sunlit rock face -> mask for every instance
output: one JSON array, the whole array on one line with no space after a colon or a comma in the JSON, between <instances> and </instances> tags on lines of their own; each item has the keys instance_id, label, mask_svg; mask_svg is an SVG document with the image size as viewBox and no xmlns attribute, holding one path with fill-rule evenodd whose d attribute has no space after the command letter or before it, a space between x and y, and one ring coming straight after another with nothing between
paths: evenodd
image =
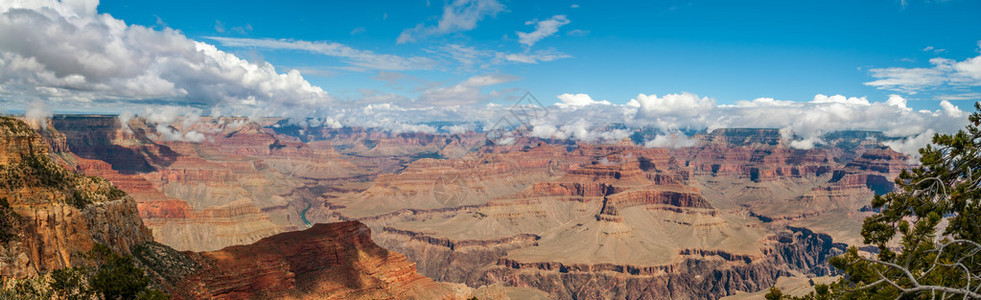
<instances>
[{"instance_id":1,"label":"sunlit rock face","mask_svg":"<svg viewBox=\"0 0 981 300\"><path fill-rule=\"evenodd\" d=\"M279 234L262 239L250 245L228 247L220 250L187 254L199 268L187 275L185 281L191 287L183 290L176 290L176 295L190 299L208 298L213 299L277 298L282 297L305 299L460 299L471 294L470 289L458 285L439 283L417 273L414 264L406 260L405 256L381 248L372 242L369 227L357 222L342 222L327 224L318 224L307 230Z\"/></svg>"},{"instance_id":2,"label":"sunlit rock face","mask_svg":"<svg viewBox=\"0 0 981 300\"><path fill-rule=\"evenodd\" d=\"M827 258L850 244L860 243L859 231L870 196L892 190L891 180L907 165L907 157L882 147L872 133L837 133L826 138L826 144L807 150L790 148L775 129L721 129L692 136L695 146L665 149L644 148L627 140L613 145L519 137L505 145L492 143L478 133L450 134L392 133L374 129L297 127L280 120L207 119L189 123L173 122L168 127L186 140L168 140L156 126L144 120L132 119L126 126L106 124L105 145L74 140L71 128L85 128L88 118L55 120L54 126L65 133L68 147L79 154L77 169L109 178L135 196L141 215L159 241L181 250L210 250L251 243L274 234L302 229L319 222L359 220L372 229L374 240L383 247L405 254L424 276L474 287L497 284L539 289L561 299L598 297L604 295L629 298L652 292L659 298L716 298L742 291L755 291L772 286L778 277L793 274L828 275ZM126 160L94 150L74 150L75 144L93 149L121 147L136 153ZM146 163L151 168L116 166L110 161ZM204 136L188 142L191 131Z\"/></svg>"},{"instance_id":3,"label":"sunlit rock face","mask_svg":"<svg viewBox=\"0 0 981 300\"><path fill-rule=\"evenodd\" d=\"M106 180L79 175L57 163L60 153L52 152L46 141L56 141L54 150L63 151L67 149L58 140L59 135L47 128L35 130L22 121L14 118L0 117L0 197L8 206L0 208L0 218L4 218L1 230L12 235L0 242L0 283L9 279L21 279L35 277L54 270L88 263L92 259L84 255L97 244L103 244L113 251L122 254L130 254L133 247L152 240L149 230L144 225L137 212L136 203Z\"/></svg>"}]
</instances>

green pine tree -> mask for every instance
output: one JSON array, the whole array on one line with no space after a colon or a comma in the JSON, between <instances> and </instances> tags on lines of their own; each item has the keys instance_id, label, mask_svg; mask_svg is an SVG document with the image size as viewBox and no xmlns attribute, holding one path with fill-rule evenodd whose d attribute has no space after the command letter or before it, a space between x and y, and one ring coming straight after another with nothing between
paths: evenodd
<instances>
[{"instance_id":1,"label":"green pine tree","mask_svg":"<svg viewBox=\"0 0 981 300\"><path fill-rule=\"evenodd\" d=\"M878 255L863 255L853 246L846 253L831 259L831 264L843 272L846 277L820 292L826 297L841 299L981 299L981 129L981 102L974 104L978 111L969 116L970 123L965 129L953 134L938 134L933 137L932 144L919 150L921 165L908 172L904 170L895 181L900 190L873 199L872 206L882 210L864 221L862 233L865 243L878 246ZM771 295L781 299L791 298L771 290ZM802 299L820 299L816 292Z\"/></svg>"}]
</instances>

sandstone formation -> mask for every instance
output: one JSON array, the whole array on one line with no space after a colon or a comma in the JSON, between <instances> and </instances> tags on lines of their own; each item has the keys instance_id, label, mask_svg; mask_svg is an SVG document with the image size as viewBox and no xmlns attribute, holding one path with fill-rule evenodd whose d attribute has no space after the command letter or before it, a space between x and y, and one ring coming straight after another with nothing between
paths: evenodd
<instances>
[{"instance_id":1,"label":"sandstone formation","mask_svg":"<svg viewBox=\"0 0 981 300\"><path fill-rule=\"evenodd\" d=\"M83 254L98 244L104 244L117 253L128 254L134 246L153 240L149 232L136 212L136 203L104 179L76 174L54 163L44 138L22 121L7 117L0 117L0 199L9 205L16 218L14 222L5 225L14 228L1 228L15 234L8 242L0 241L0 281L33 277L53 270L85 263L88 259Z\"/></svg>"},{"instance_id":2,"label":"sandstone formation","mask_svg":"<svg viewBox=\"0 0 981 300\"><path fill-rule=\"evenodd\" d=\"M234 246L211 252L191 253L190 257L201 267L187 277L187 294L178 294L190 298L235 299L263 297L268 298L355 299L440 299L463 298L469 290L464 287L438 283L417 273L414 264L407 261L403 255L386 250L371 242L370 228L354 221L328 224L318 224L307 230L280 234L262 239L252 245Z\"/></svg>"},{"instance_id":3,"label":"sandstone formation","mask_svg":"<svg viewBox=\"0 0 981 300\"><path fill-rule=\"evenodd\" d=\"M0 288L10 280L41 278L51 271L81 265L90 266L96 258L86 253L100 243L119 255L133 255L137 264L152 280L152 286L165 290L177 299L301 298L306 299L467 299L474 296L498 299L529 299L545 297L540 291L492 285L475 289L459 284L438 283L416 272L415 266L402 255L382 248L372 242L369 228L360 222L318 224L306 230L272 235L249 245L233 246L210 252L180 252L154 241L139 216L136 203L127 195L104 179L78 174L54 162L43 137L19 120L0 116L0 160L0 252ZM133 188L146 188L146 182L127 177L93 160L78 158L79 164L94 164L93 170L116 176ZM153 212L149 216L175 218L188 216ZM153 192L141 196L161 197Z\"/></svg>"},{"instance_id":4,"label":"sandstone formation","mask_svg":"<svg viewBox=\"0 0 981 300\"><path fill-rule=\"evenodd\" d=\"M858 234L869 197L892 190L891 180L906 166L907 157L882 147L883 135L869 132L845 132L826 135L824 144L808 150L790 148L778 129L721 129L695 135L696 146L676 149L647 149L627 140L612 145L517 136L510 144L493 143L481 134L397 133L376 129L299 125L276 119L203 118L195 122L171 122L167 128L180 133L197 132L204 137L199 141L171 141L159 132L163 129L137 117L124 126L109 117L55 118L54 127L65 133L67 149L79 155L62 155L82 173L107 177L136 198L141 216L160 242L178 249L214 251L191 255L203 284L187 289L195 296L234 297L256 287L273 295L296 297L327 290L371 297L400 297L403 285L384 292L310 282L294 270L311 273L297 252L321 251L301 245L276 245L268 240L286 242L282 232L298 230L319 222L359 220L372 230L377 244L406 256L355 249L365 263L379 259L394 262L385 274L400 274L413 262L421 274L439 281L459 283L455 291L507 286L541 289L558 299L626 298L713 298L765 289L784 276L828 276L827 258L861 242ZM249 276L223 277L210 273L226 267L252 270ZM236 256L249 251L264 252L261 265L251 266ZM284 234L332 249L328 240L308 234ZM341 234L314 224L313 232ZM84 132L91 121L101 133ZM352 247L368 249L376 246L362 243ZM361 280L384 282L373 275ZM59 138L53 134L49 143L56 144Z\"/></svg>"}]
</instances>

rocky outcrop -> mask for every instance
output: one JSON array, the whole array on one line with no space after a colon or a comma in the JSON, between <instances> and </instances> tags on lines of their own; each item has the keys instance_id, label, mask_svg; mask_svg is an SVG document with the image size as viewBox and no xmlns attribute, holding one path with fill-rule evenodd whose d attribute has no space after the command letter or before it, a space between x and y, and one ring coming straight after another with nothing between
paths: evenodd
<instances>
[{"instance_id":1,"label":"rocky outcrop","mask_svg":"<svg viewBox=\"0 0 981 300\"><path fill-rule=\"evenodd\" d=\"M466 289L458 290L452 286L435 282L417 273L414 264L407 261L403 255L385 250L371 242L370 228L358 222L343 222L328 224L318 224L307 230L280 234L263 239L251 245L229 247L218 251L188 254L201 268L188 276L187 291L178 291L177 295L190 298L232 299L253 298L363 299L439 299L462 298L467 295Z\"/></svg>"},{"instance_id":2,"label":"rocky outcrop","mask_svg":"<svg viewBox=\"0 0 981 300\"><path fill-rule=\"evenodd\" d=\"M414 231L397 229L390 227L384 227L383 230L388 233L406 236L413 240L421 241L433 245L445 247L454 250L462 249L466 247L491 248L494 247L519 245L524 246L534 246L541 237L533 234L521 234L513 236L496 239L484 240L452 240L445 238L440 238L431 236L424 233Z\"/></svg>"},{"instance_id":3,"label":"rocky outcrop","mask_svg":"<svg viewBox=\"0 0 981 300\"><path fill-rule=\"evenodd\" d=\"M139 217L135 202L103 179L79 175L56 164L49 158L49 148L42 140L41 136L22 122L13 118L0 117L0 140L5 141L0 149L0 195L19 219L13 231L17 233L11 240L0 245L0 281L12 278L29 278L53 270L85 263L90 259L82 255L98 244L103 244L119 254L130 254L133 247L152 240L150 232Z\"/></svg>"},{"instance_id":4,"label":"rocky outcrop","mask_svg":"<svg viewBox=\"0 0 981 300\"><path fill-rule=\"evenodd\" d=\"M168 147L157 143L150 139L146 135L150 128L140 127L133 128L127 131L122 128L116 116L90 115L60 115L52 118L53 127L66 136L67 143L72 152L79 157L107 162L116 171L128 174L150 172L162 165L168 165L177 159L178 154ZM114 141L126 141L122 143L114 143Z\"/></svg>"},{"instance_id":5,"label":"rocky outcrop","mask_svg":"<svg viewBox=\"0 0 981 300\"><path fill-rule=\"evenodd\" d=\"M716 144L740 147L743 146L761 146L766 145L771 146L780 145L782 138L779 129L767 128L720 128L714 130L710 133L703 136L704 142L711 144Z\"/></svg>"},{"instance_id":6,"label":"rocky outcrop","mask_svg":"<svg viewBox=\"0 0 981 300\"><path fill-rule=\"evenodd\" d=\"M634 206L643 205L669 205L679 207L704 208L713 208L701 195L696 192L690 191L650 190L640 190L638 191L628 191L612 195L607 198L601 213L606 214L617 214L618 209Z\"/></svg>"}]
</instances>

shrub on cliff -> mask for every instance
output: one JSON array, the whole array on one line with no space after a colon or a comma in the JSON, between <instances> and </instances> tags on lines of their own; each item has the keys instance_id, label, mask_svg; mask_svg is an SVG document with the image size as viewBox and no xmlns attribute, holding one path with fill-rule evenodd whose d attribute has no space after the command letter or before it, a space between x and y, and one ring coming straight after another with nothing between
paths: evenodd
<instances>
[{"instance_id":1,"label":"shrub on cliff","mask_svg":"<svg viewBox=\"0 0 981 300\"><path fill-rule=\"evenodd\" d=\"M0 197L0 245L6 244L17 236L17 232L18 216L13 211L6 198Z\"/></svg>"},{"instance_id":2,"label":"shrub on cliff","mask_svg":"<svg viewBox=\"0 0 981 300\"><path fill-rule=\"evenodd\" d=\"M104 179L90 176L81 175L54 162L48 155L45 145L31 145L22 148L31 150L23 150L19 153L3 153L10 157L20 157L11 163L0 164L0 194L14 195L21 193L21 197L14 197L17 201L37 203L48 202L63 202L80 209L92 203L117 200L125 196L123 192ZM10 134L24 136L33 135L35 139L40 139L37 133L22 121L7 117L0 117L0 134Z\"/></svg>"},{"instance_id":3,"label":"shrub on cliff","mask_svg":"<svg viewBox=\"0 0 981 300\"><path fill-rule=\"evenodd\" d=\"M36 300L47 300L52 298L53 294L47 286L47 283L44 278L28 278L30 279L16 280L9 283L7 287L0 288L0 299Z\"/></svg>"},{"instance_id":4,"label":"shrub on cliff","mask_svg":"<svg viewBox=\"0 0 981 300\"><path fill-rule=\"evenodd\" d=\"M92 203L96 202L117 200L125 196L124 192L120 190L104 179L96 177L78 174L57 164L45 155L23 155L18 163L6 165L0 165L0 188L12 193L24 187L39 188L44 188L61 194L64 202L80 209Z\"/></svg>"},{"instance_id":5,"label":"shrub on cliff","mask_svg":"<svg viewBox=\"0 0 981 300\"><path fill-rule=\"evenodd\" d=\"M109 300L120 299L143 299L147 300L168 299L169 296L157 290L150 288L150 278L135 264L132 256L120 256L111 251L107 246L97 243L94 248L84 255L90 264L55 270L45 276L19 280L15 280L5 288L0 287L0 299L105 299Z\"/></svg>"},{"instance_id":6,"label":"shrub on cliff","mask_svg":"<svg viewBox=\"0 0 981 300\"><path fill-rule=\"evenodd\" d=\"M70 268L59 269L51 272L51 276L50 287L53 293L64 299L75 300L90 299L95 296L95 293L88 284L86 279L91 273L90 269L85 267L74 267Z\"/></svg>"},{"instance_id":7,"label":"shrub on cliff","mask_svg":"<svg viewBox=\"0 0 981 300\"><path fill-rule=\"evenodd\" d=\"M981 299L981 207L981 128L981 102L975 104L977 111L969 117L971 124L955 134L938 134L933 137L932 144L920 149L921 165L908 172L904 170L895 181L900 191L873 198L872 207L882 211L865 219L862 231L865 243L878 246L878 255L863 255L853 246L845 254L831 259L831 264L845 273L846 277L831 286L830 296L839 299L909 299L932 298Z\"/></svg>"}]
</instances>

